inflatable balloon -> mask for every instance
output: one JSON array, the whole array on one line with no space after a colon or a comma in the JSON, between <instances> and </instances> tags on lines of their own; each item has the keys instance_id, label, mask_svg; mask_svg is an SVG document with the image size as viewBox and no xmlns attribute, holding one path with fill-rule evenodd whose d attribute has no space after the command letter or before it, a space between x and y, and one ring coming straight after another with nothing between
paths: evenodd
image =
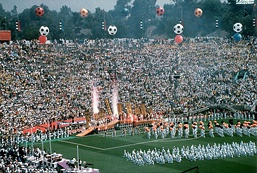
<instances>
[{"instance_id":1,"label":"inflatable balloon","mask_svg":"<svg viewBox=\"0 0 257 173\"><path fill-rule=\"evenodd\" d=\"M194 12L195 16L197 17L201 17L203 13L203 12L200 8L196 8Z\"/></svg>"},{"instance_id":2,"label":"inflatable balloon","mask_svg":"<svg viewBox=\"0 0 257 173\"><path fill-rule=\"evenodd\" d=\"M156 10L157 17L158 16L162 16L163 15L165 11L164 12L164 8L160 7L159 6Z\"/></svg>"},{"instance_id":3,"label":"inflatable balloon","mask_svg":"<svg viewBox=\"0 0 257 173\"><path fill-rule=\"evenodd\" d=\"M125 16L129 15L129 10L126 8L124 8L122 12L123 15Z\"/></svg>"},{"instance_id":4,"label":"inflatable balloon","mask_svg":"<svg viewBox=\"0 0 257 173\"><path fill-rule=\"evenodd\" d=\"M45 35L46 37L49 33L49 28L46 26L41 26L39 30L40 34L41 35Z\"/></svg>"},{"instance_id":5,"label":"inflatable balloon","mask_svg":"<svg viewBox=\"0 0 257 173\"><path fill-rule=\"evenodd\" d=\"M113 25L110 25L108 28L108 33L111 35L115 35L117 31L117 27Z\"/></svg>"},{"instance_id":6,"label":"inflatable balloon","mask_svg":"<svg viewBox=\"0 0 257 173\"><path fill-rule=\"evenodd\" d=\"M238 33L235 33L233 36L233 38L236 43L240 41L241 41L242 37L242 35Z\"/></svg>"},{"instance_id":7,"label":"inflatable balloon","mask_svg":"<svg viewBox=\"0 0 257 173\"><path fill-rule=\"evenodd\" d=\"M83 8L80 10L80 16L83 17L87 17L88 15L88 10L87 10Z\"/></svg>"},{"instance_id":8,"label":"inflatable balloon","mask_svg":"<svg viewBox=\"0 0 257 173\"><path fill-rule=\"evenodd\" d=\"M35 14L40 17L44 15L44 9L41 7L37 7L35 10Z\"/></svg>"},{"instance_id":9,"label":"inflatable balloon","mask_svg":"<svg viewBox=\"0 0 257 173\"><path fill-rule=\"evenodd\" d=\"M173 31L177 34L181 34L183 32L183 28L184 29L182 24L176 24L173 29Z\"/></svg>"},{"instance_id":10,"label":"inflatable balloon","mask_svg":"<svg viewBox=\"0 0 257 173\"><path fill-rule=\"evenodd\" d=\"M45 35L41 35L40 37L39 35L39 41L42 45L43 44L47 41L47 37Z\"/></svg>"},{"instance_id":11,"label":"inflatable balloon","mask_svg":"<svg viewBox=\"0 0 257 173\"><path fill-rule=\"evenodd\" d=\"M244 26L240 23L235 23L233 26L233 30L236 32L241 32L243 27Z\"/></svg>"},{"instance_id":12,"label":"inflatable balloon","mask_svg":"<svg viewBox=\"0 0 257 173\"><path fill-rule=\"evenodd\" d=\"M176 35L174 40L176 40L174 41L178 44L182 43L183 39L184 38L180 35Z\"/></svg>"}]
</instances>

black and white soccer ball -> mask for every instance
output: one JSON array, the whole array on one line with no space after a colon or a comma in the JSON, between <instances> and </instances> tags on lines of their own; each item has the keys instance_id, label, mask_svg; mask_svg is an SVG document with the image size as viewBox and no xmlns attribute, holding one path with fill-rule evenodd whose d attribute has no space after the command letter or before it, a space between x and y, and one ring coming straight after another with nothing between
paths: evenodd
<instances>
[{"instance_id":1,"label":"black and white soccer ball","mask_svg":"<svg viewBox=\"0 0 257 173\"><path fill-rule=\"evenodd\" d=\"M49 28L46 26L41 26L39 30L41 36L42 35L47 36L49 33Z\"/></svg>"},{"instance_id":2,"label":"black and white soccer ball","mask_svg":"<svg viewBox=\"0 0 257 173\"><path fill-rule=\"evenodd\" d=\"M182 24L176 24L173 29L174 33L179 34L183 33L184 28Z\"/></svg>"},{"instance_id":3,"label":"black and white soccer ball","mask_svg":"<svg viewBox=\"0 0 257 173\"><path fill-rule=\"evenodd\" d=\"M108 28L108 33L111 35L115 35L117 32L117 27L113 25L110 25Z\"/></svg>"},{"instance_id":4,"label":"black and white soccer ball","mask_svg":"<svg viewBox=\"0 0 257 173\"><path fill-rule=\"evenodd\" d=\"M233 30L238 33L242 31L243 25L240 23L235 23L233 26Z\"/></svg>"}]
</instances>

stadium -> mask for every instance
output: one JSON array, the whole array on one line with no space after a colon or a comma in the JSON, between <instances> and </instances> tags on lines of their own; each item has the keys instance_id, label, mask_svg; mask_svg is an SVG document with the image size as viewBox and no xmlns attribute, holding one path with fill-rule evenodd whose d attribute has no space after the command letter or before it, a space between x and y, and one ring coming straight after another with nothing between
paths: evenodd
<instances>
[{"instance_id":1,"label":"stadium","mask_svg":"<svg viewBox=\"0 0 257 173\"><path fill-rule=\"evenodd\" d=\"M257 172L257 92L256 77L257 71L255 9L255 3L250 1L244 4L244 12L240 11L236 20L226 21L227 14L216 12L220 17L212 22L206 22L216 18L206 2L179 2L156 7L156 1L146 1L137 0L133 1L118 1L114 9L106 12L97 8L95 13L82 5L80 11L74 12L64 5L59 12L49 9L45 4L37 5L18 13L16 3L10 12L0 8L0 115L1 129L0 172L9 173L64 173L68 172L87 173L155 173L159 172L186 173L226 173ZM234 12L241 9L243 1L231 2L222 4L218 1L212 0L213 6L222 7L225 12ZM138 7L149 3L149 8L138 11ZM170 14L177 17L169 18ZM231 30L226 31L227 25ZM128 2L134 3L131 7ZM193 7L186 4L192 3Z\"/></svg>"}]
</instances>

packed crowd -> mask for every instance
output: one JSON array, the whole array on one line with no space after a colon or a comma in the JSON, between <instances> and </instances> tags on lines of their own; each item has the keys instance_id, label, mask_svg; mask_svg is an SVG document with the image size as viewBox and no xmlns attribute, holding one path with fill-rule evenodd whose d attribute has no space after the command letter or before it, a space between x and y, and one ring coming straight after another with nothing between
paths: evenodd
<instances>
[{"instance_id":1,"label":"packed crowd","mask_svg":"<svg viewBox=\"0 0 257 173\"><path fill-rule=\"evenodd\" d=\"M83 116L85 109L92 110L92 84L98 87L100 98L100 107L104 107L104 98L111 99L111 91L114 78L117 79L119 94L119 103L131 102L135 105L142 103L153 107L154 111L166 111L172 108L180 109L184 112L189 112L212 104L216 104L222 101L228 104L244 104L252 106L257 98L256 89L256 56L245 43L241 45L234 45L227 39L216 38L204 41L191 40L180 46L172 44L166 40L152 42L144 40L129 39L120 41L114 40L96 40L85 45L75 44L71 47L60 45L47 45L41 46L34 44L27 45L17 44L8 45L2 44L1 65L1 114L10 119L9 123L15 123L18 130L21 124L25 125L30 124L36 125L46 123L50 120L67 119L72 117ZM234 80L236 72L245 68L249 71L249 76L244 80Z\"/></svg>"},{"instance_id":2,"label":"packed crowd","mask_svg":"<svg viewBox=\"0 0 257 173\"><path fill-rule=\"evenodd\" d=\"M182 45L178 45L169 40L129 39L112 39L86 40L84 44L58 44L40 45L33 41L29 43L20 41L9 44L4 43L0 45L1 52L0 57L0 104L1 136L5 136L5 140L14 138L15 134L22 134L23 129L55 121L61 121L78 117L85 117L85 110L92 110L92 85L98 88L100 107L106 109L104 105L104 99L111 99L114 82L119 90L118 98L120 103L131 102L134 107L143 103L148 107L152 107L153 112L180 113L187 114L195 110L214 104L225 103L229 105L234 104L241 104L253 106L257 98L256 89L256 53L248 45L249 41L243 41L237 44L232 43L230 39L216 38L205 38L204 40L194 39L188 39ZM250 72L245 79L235 79L236 72L246 69Z\"/></svg>"}]
</instances>

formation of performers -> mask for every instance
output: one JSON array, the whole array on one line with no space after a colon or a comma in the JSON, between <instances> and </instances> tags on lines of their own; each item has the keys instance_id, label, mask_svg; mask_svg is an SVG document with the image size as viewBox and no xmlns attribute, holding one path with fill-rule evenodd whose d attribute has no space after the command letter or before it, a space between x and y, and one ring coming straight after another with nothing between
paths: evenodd
<instances>
[{"instance_id":1,"label":"formation of performers","mask_svg":"<svg viewBox=\"0 0 257 173\"><path fill-rule=\"evenodd\" d=\"M209 144L205 146L200 144L198 146L194 145L178 148L180 147L173 147L172 151L169 149L165 150L164 148L160 149L149 149L146 151L141 149L138 151L134 150L131 152L124 150L123 157L137 165L142 166L146 164L151 165L156 163L161 164L177 162L182 162L183 159L191 161L203 160L222 159L228 158L248 156L252 156L257 154L257 147L255 142L245 143L241 141L240 143L232 142L231 144L227 143L222 144L218 143L218 144L214 143L213 145Z\"/></svg>"},{"instance_id":2,"label":"formation of performers","mask_svg":"<svg viewBox=\"0 0 257 173\"><path fill-rule=\"evenodd\" d=\"M50 132L43 132L39 130L35 133L31 133L26 134L18 133L11 135L6 135L2 132L0 132L1 136L0 135L1 143L4 144L12 145L19 144L24 144L30 142L39 142L49 140L49 139L53 139L66 138L70 136L70 130L69 130L65 128L61 128Z\"/></svg>"},{"instance_id":3,"label":"formation of performers","mask_svg":"<svg viewBox=\"0 0 257 173\"><path fill-rule=\"evenodd\" d=\"M191 125L187 122L181 123L182 122L174 123L173 121L167 122L159 122L155 123L149 127L145 127L145 131L147 135L148 140L149 139L153 137L156 139L160 138L165 139L169 134L171 139L176 137L179 138L185 137L183 138L188 138L191 133L194 138L201 137L205 138L206 132L207 134L206 128L208 128L208 135L211 137L215 137L215 135L222 137L226 136L225 135L233 137L234 133L235 134L239 136L245 135L248 136L257 136L257 121L254 120L250 121L245 121L242 123L238 120L236 124L231 123L226 123L225 121L221 121L220 125L216 120L214 121L209 121L206 127L203 121L195 122L194 121Z\"/></svg>"}]
</instances>

